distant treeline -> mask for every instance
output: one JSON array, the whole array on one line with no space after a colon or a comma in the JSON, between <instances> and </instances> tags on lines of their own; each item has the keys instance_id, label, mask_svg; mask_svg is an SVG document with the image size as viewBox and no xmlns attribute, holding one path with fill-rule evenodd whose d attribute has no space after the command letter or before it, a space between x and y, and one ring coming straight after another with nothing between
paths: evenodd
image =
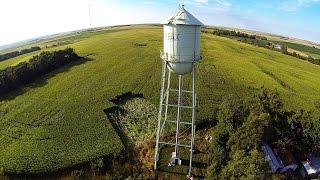
<instances>
[{"instance_id":1,"label":"distant treeline","mask_svg":"<svg viewBox=\"0 0 320 180\"><path fill-rule=\"evenodd\" d=\"M285 44L279 43L275 43L271 41L269 41L266 37L239 32L230 30L215 29L212 29L208 30L203 30L204 33L209 33L215 35L229 38L233 39L237 39L238 41L257 46L281 52L284 54L288 55L304 60L308 61L313 64L320 65L320 59L317 59L310 56L306 57L299 54L295 52L288 52L288 48ZM276 45L280 45L280 49L275 47Z\"/></svg>"},{"instance_id":2,"label":"distant treeline","mask_svg":"<svg viewBox=\"0 0 320 180\"><path fill-rule=\"evenodd\" d=\"M24 85L32 82L40 76L41 76L60 67L77 60L81 58L76 54L72 48L67 48L67 49L50 52L47 51L43 52L39 55L34 56L27 62L23 62L18 64L17 66L9 67L3 70L0 70L0 96Z\"/></svg>"},{"instance_id":3,"label":"distant treeline","mask_svg":"<svg viewBox=\"0 0 320 180\"><path fill-rule=\"evenodd\" d=\"M320 65L320 59L317 59L310 56L306 57L307 56L303 56L295 52L289 52L288 53L287 48L286 46L284 51L282 51L284 55L285 54L286 54L300 59L308 61L311 63L318 65Z\"/></svg>"},{"instance_id":4,"label":"distant treeline","mask_svg":"<svg viewBox=\"0 0 320 180\"><path fill-rule=\"evenodd\" d=\"M34 47L23 49L19 51L15 51L3 54L0 55L0 61L1 61L12 58L18 56L28 53L35 51L37 51L41 49L40 47L36 46Z\"/></svg>"},{"instance_id":5,"label":"distant treeline","mask_svg":"<svg viewBox=\"0 0 320 180\"><path fill-rule=\"evenodd\" d=\"M247 38L254 39L258 39L267 40L267 38L266 37L250 34L245 33L236 31L226 30L218 29L214 29L214 31L208 31L204 30L205 33L209 33L210 32L215 35L220 36L233 36Z\"/></svg>"}]
</instances>

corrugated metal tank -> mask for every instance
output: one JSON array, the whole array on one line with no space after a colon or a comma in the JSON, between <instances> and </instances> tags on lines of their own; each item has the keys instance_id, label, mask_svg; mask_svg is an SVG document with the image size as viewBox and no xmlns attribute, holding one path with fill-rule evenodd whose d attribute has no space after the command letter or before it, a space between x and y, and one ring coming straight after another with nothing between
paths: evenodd
<instances>
[{"instance_id":1,"label":"corrugated metal tank","mask_svg":"<svg viewBox=\"0 0 320 180\"><path fill-rule=\"evenodd\" d=\"M162 57L169 62L169 69L173 72L180 75L186 74L192 72L192 62L197 61L201 59L200 52L201 29L202 23L194 17L181 6L178 12L171 18L164 23L164 44L163 53Z\"/></svg>"}]
</instances>

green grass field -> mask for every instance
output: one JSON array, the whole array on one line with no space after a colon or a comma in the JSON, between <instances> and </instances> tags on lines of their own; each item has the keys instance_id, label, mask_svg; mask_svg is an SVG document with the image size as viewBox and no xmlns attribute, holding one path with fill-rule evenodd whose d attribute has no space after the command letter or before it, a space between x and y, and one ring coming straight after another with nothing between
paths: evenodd
<instances>
[{"instance_id":1,"label":"green grass field","mask_svg":"<svg viewBox=\"0 0 320 180\"><path fill-rule=\"evenodd\" d=\"M24 88L8 94L0 104L0 167L12 172L39 172L50 171L84 162L102 156L119 153L124 147L119 137L105 116L104 109L114 106L109 100L120 94L127 92L142 93L148 100L157 105L159 99L161 68L161 60L159 56L162 45L162 28L131 28L114 31L107 30L96 33L90 33L80 40L67 45L49 49L63 48L66 46L73 47L79 55L85 56L89 59L73 64L53 72ZM199 110L197 118L199 120L211 117L213 110L225 96L232 96L244 98L264 87L278 90L290 109L301 109L314 110L316 103L320 101L320 66L316 65L276 52L224 38L211 35L203 35L202 44L202 54L204 59L199 65L197 76ZM17 64L18 62L26 60L35 53L17 57L0 63L0 69ZM148 46L136 46L135 43L144 43Z\"/></svg>"},{"instance_id":2,"label":"green grass field","mask_svg":"<svg viewBox=\"0 0 320 180\"><path fill-rule=\"evenodd\" d=\"M295 50L300 51L309 55L315 58L320 58L320 49L313 47L301 44L299 44L291 42L279 41L275 41L276 43L280 43L285 45Z\"/></svg>"}]
</instances>

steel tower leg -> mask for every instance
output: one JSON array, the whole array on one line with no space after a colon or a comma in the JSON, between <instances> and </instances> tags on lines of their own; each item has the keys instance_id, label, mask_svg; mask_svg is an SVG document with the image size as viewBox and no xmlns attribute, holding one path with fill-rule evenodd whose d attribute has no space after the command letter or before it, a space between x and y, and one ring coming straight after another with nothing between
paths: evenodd
<instances>
[{"instance_id":1,"label":"steel tower leg","mask_svg":"<svg viewBox=\"0 0 320 180\"><path fill-rule=\"evenodd\" d=\"M191 74L192 84L192 90L188 91L189 90L183 90L183 75L179 75L179 85L178 89L171 89L170 86L171 72L167 68L168 63L165 59L163 62L162 73L161 85L160 98L158 121L156 136L155 159L154 167L155 171L158 167L157 166L160 157L160 145L163 144L174 146L175 150L174 149L175 156L174 158L180 159L178 155L178 147L186 147L190 148L190 155L189 168L188 175L191 176L192 172L192 161L194 149L195 139L195 131L196 127L195 125L196 103L196 88L195 90L196 82L195 72L196 66L194 61ZM164 127L166 123L174 123L176 126L175 143L172 143L164 141L160 141L161 135L163 133ZM191 124L191 140L190 145L180 144L179 140L180 132L180 123L187 124ZM192 123L186 122L181 121L182 114L182 109L187 108L192 110ZM177 107L177 113L176 122L171 120L167 120L168 116L168 107ZM188 93L192 93L192 105L183 105L183 100L182 102L184 92ZM170 91L174 91L178 92L178 99L177 104L169 104L169 97ZM163 113L165 113L163 118ZM165 108L162 107L165 106Z\"/></svg>"},{"instance_id":2,"label":"steel tower leg","mask_svg":"<svg viewBox=\"0 0 320 180\"><path fill-rule=\"evenodd\" d=\"M166 80L167 80L167 84L165 96L166 97L165 106L165 111L164 120L161 126L160 132L160 136L162 134L165 124L167 120L168 106L169 102L170 86L171 77L171 73L172 72L168 71L168 76Z\"/></svg>"},{"instance_id":3,"label":"steel tower leg","mask_svg":"<svg viewBox=\"0 0 320 180\"><path fill-rule=\"evenodd\" d=\"M176 128L176 132L175 149L175 156L178 157L178 149L179 139L180 123L181 117L181 113L182 107L181 109L182 103L182 96L183 80L183 76L181 75L179 75L179 81L178 98L178 102L177 117Z\"/></svg>"},{"instance_id":4,"label":"steel tower leg","mask_svg":"<svg viewBox=\"0 0 320 180\"><path fill-rule=\"evenodd\" d=\"M155 159L154 168L156 171L157 167L157 163L159 159L159 146L160 130L162 115L163 98L165 85L166 73L167 66L167 62L165 61L163 61L162 74L161 84L160 101L159 107L158 122L157 129L156 140L155 155Z\"/></svg>"},{"instance_id":5,"label":"steel tower leg","mask_svg":"<svg viewBox=\"0 0 320 180\"><path fill-rule=\"evenodd\" d=\"M191 136L192 136L191 139L190 157L189 171L188 175L191 176L192 168L192 160L194 143L195 131L195 124L196 102L196 101L195 82L195 63L193 63L192 78L192 119Z\"/></svg>"}]
</instances>

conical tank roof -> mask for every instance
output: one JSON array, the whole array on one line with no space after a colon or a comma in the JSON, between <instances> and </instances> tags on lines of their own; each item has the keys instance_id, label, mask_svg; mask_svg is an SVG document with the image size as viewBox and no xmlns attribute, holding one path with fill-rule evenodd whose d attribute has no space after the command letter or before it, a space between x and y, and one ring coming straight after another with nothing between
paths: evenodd
<instances>
[{"instance_id":1,"label":"conical tank roof","mask_svg":"<svg viewBox=\"0 0 320 180\"><path fill-rule=\"evenodd\" d=\"M187 11L184 9L184 5L182 5L179 7L179 11L176 13L170 18L163 23L164 24L184 25L202 26L205 25L201 22L191 14Z\"/></svg>"}]
</instances>

